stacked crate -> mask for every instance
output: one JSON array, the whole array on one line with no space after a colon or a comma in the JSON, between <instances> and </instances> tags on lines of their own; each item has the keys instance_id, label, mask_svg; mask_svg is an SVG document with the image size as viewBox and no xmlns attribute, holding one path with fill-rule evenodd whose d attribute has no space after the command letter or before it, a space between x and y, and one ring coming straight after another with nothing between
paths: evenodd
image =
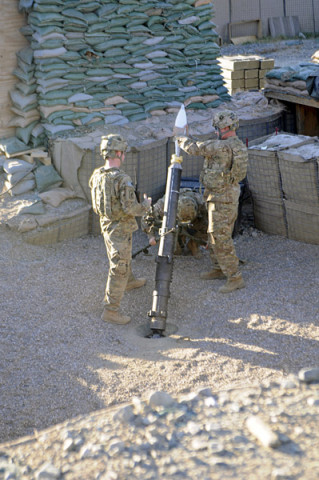
<instances>
[{"instance_id":1,"label":"stacked crate","mask_svg":"<svg viewBox=\"0 0 319 480\"><path fill-rule=\"evenodd\" d=\"M224 79L224 84L227 89L229 94L232 95L239 91L256 89L260 89L264 88L264 80L266 72L274 68L274 59L266 59L259 56L244 56L240 55L238 56L226 56L218 58L219 63L221 67L221 72Z\"/></svg>"}]
</instances>

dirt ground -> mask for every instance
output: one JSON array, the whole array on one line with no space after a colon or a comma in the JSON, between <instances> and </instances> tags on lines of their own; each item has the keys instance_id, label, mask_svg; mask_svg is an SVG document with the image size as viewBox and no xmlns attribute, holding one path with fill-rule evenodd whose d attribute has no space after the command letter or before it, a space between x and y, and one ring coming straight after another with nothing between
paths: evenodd
<instances>
[{"instance_id":1,"label":"dirt ground","mask_svg":"<svg viewBox=\"0 0 319 480\"><path fill-rule=\"evenodd\" d=\"M218 293L222 280L202 281L198 275L210 265L207 251L203 250L200 260L188 255L176 257L168 311L167 336L159 339L145 339L154 285L156 246L147 255L141 254L132 262L135 274L148 278L144 288L126 293L122 307L132 318L132 323L124 327L102 323L102 301L108 267L102 238L90 236L49 246L33 246L25 243L2 223L0 227L1 311L0 338L0 399L0 442L12 441L67 420L131 401L135 396L144 397L152 390L162 390L174 395L190 392L208 386L214 390L255 385L263 381L280 381L304 367L319 366L319 326L318 273L319 245L304 244L281 237L268 235L250 228L235 238L239 257L248 261L241 267L247 288L225 295ZM304 48L289 49L290 61L305 58ZM134 250L147 243L146 235L138 231L134 237ZM307 51L309 57L319 45L313 40ZM277 54L282 58L282 48Z\"/></svg>"}]
</instances>

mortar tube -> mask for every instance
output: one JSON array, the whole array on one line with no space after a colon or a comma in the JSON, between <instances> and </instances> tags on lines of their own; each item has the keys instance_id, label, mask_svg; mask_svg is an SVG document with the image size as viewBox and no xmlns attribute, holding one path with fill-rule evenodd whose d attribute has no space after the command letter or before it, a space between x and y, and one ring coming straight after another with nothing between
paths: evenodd
<instances>
[{"instance_id":1,"label":"mortar tube","mask_svg":"<svg viewBox=\"0 0 319 480\"><path fill-rule=\"evenodd\" d=\"M156 260L155 289L153 290L152 305L152 310L147 314L150 318L150 327L153 332L160 333L165 331L167 318L168 300L170 296L170 285L172 280L173 268L173 258L176 240L177 230L176 220L182 169L182 158L173 153L171 160L171 164L168 170L168 174L166 187L164 209L164 214L160 231L160 239L158 253Z\"/></svg>"}]
</instances>

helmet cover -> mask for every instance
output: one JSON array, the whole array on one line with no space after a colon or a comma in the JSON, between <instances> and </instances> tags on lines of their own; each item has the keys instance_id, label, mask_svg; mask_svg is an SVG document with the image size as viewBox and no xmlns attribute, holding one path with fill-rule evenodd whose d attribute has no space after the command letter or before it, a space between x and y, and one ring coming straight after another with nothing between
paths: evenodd
<instances>
[{"instance_id":1,"label":"helmet cover","mask_svg":"<svg viewBox=\"0 0 319 480\"><path fill-rule=\"evenodd\" d=\"M185 195L181 195L178 201L177 216L180 222L192 222L196 219L198 212L198 206L195 199L189 196Z\"/></svg>"},{"instance_id":2,"label":"helmet cover","mask_svg":"<svg viewBox=\"0 0 319 480\"><path fill-rule=\"evenodd\" d=\"M101 137L100 150L101 156L106 157L114 155L116 151L126 152L127 148L127 143L120 134L109 134L109 135Z\"/></svg>"},{"instance_id":3,"label":"helmet cover","mask_svg":"<svg viewBox=\"0 0 319 480\"><path fill-rule=\"evenodd\" d=\"M231 130L236 130L239 126L239 121L237 115L233 112L226 110L225 111L221 111L217 113L214 117L212 122L213 126L217 128L222 129L228 126Z\"/></svg>"}]
</instances>

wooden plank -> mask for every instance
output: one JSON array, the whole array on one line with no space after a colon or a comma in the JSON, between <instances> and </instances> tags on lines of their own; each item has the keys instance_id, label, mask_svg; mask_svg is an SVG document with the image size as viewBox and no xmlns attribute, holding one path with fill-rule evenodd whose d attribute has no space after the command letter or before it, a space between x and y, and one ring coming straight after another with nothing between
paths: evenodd
<instances>
[{"instance_id":1,"label":"wooden plank","mask_svg":"<svg viewBox=\"0 0 319 480\"><path fill-rule=\"evenodd\" d=\"M40 147L33 148L27 150L16 152L11 154L5 153L6 158L12 158L22 156L20 155L31 154L32 157L32 154L33 152L38 151L41 147L46 148L43 146L38 146Z\"/></svg>"},{"instance_id":2,"label":"wooden plank","mask_svg":"<svg viewBox=\"0 0 319 480\"><path fill-rule=\"evenodd\" d=\"M269 98L274 98L288 102L312 107L317 108L319 108L319 100L317 100L309 96L295 95L289 94L291 93L278 92L268 88L264 90L264 92L265 96Z\"/></svg>"},{"instance_id":3,"label":"wooden plank","mask_svg":"<svg viewBox=\"0 0 319 480\"><path fill-rule=\"evenodd\" d=\"M234 45L238 45L251 42L251 43L257 41L257 37L255 36L242 36L238 37L231 37L231 41Z\"/></svg>"},{"instance_id":4,"label":"wooden plank","mask_svg":"<svg viewBox=\"0 0 319 480\"><path fill-rule=\"evenodd\" d=\"M318 108L311 107L297 104L296 107L296 123L297 133L301 135L318 136L319 134L319 112Z\"/></svg>"},{"instance_id":5,"label":"wooden plank","mask_svg":"<svg viewBox=\"0 0 319 480\"><path fill-rule=\"evenodd\" d=\"M246 25L250 23L256 23L257 30L255 38L262 38L262 24L261 19L252 19L250 20L246 20L235 22L230 22L228 25L228 30L229 40L233 42L234 43L233 39L236 39L241 38L240 36L236 37L233 34L233 27L239 26Z\"/></svg>"}]
</instances>

